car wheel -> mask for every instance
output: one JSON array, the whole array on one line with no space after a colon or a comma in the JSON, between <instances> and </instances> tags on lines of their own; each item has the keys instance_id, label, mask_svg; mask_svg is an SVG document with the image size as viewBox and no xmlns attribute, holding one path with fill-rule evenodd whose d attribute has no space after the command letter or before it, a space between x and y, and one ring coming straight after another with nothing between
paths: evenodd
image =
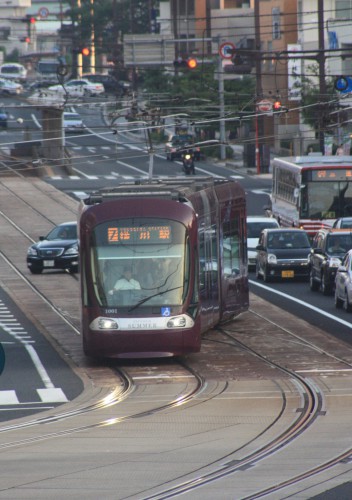
<instances>
[{"instance_id":1,"label":"car wheel","mask_svg":"<svg viewBox=\"0 0 352 500\"><path fill-rule=\"evenodd\" d=\"M265 265L263 273L263 278L264 282L269 283L272 279L268 273L267 268Z\"/></svg>"},{"instance_id":2,"label":"car wheel","mask_svg":"<svg viewBox=\"0 0 352 500\"><path fill-rule=\"evenodd\" d=\"M166 159L169 161L171 161L171 158L168 152L166 155Z\"/></svg>"},{"instance_id":3,"label":"car wheel","mask_svg":"<svg viewBox=\"0 0 352 500\"><path fill-rule=\"evenodd\" d=\"M347 312L352 312L352 304L349 302L348 297L347 291L345 291L345 296L343 302L343 309Z\"/></svg>"},{"instance_id":4,"label":"car wheel","mask_svg":"<svg viewBox=\"0 0 352 500\"><path fill-rule=\"evenodd\" d=\"M43 270L43 268L34 268L36 267L32 268L34 267L30 268L30 272L33 274L41 274Z\"/></svg>"},{"instance_id":5,"label":"car wheel","mask_svg":"<svg viewBox=\"0 0 352 500\"><path fill-rule=\"evenodd\" d=\"M341 309L343 305L343 300L341 300L338 296L336 288L335 291L334 298L335 302L335 306L337 309Z\"/></svg>"},{"instance_id":6,"label":"car wheel","mask_svg":"<svg viewBox=\"0 0 352 500\"><path fill-rule=\"evenodd\" d=\"M69 268L69 273L72 274L78 273L78 266L73 266Z\"/></svg>"},{"instance_id":7,"label":"car wheel","mask_svg":"<svg viewBox=\"0 0 352 500\"><path fill-rule=\"evenodd\" d=\"M255 271L256 279L261 279L261 275L259 271L259 266L258 262L256 262L256 266Z\"/></svg>"},{"instance_id":8,"label":"car wheel","mask_svg":"<svg viewBox=\"0 0 352 500\"><path fill-rule=\"evenodd\" d=\"M326 296L331 294L331 288L330 284L327 283L325 279L324 275L321 276L320 288L321 292Z\"/></svg>"},{"instance_id":9,"label":"car wheel","mask_svg":"<svg viewBox=\"0 0 352 500\"><path fill-rule=\"evenodd\" d=\"M313 273L314 272L310 271L309 279L309 283L311 291L318 291L319 287L319 285L314 279Z\"/></svg>"},{"instance_id":10,"label":"car wheel","mask_svg":"<svg viewBox=\"0 0 352 500\"><path fill-rule=\"evenodd\" d=\"M84 96L87 97L92 97L93 95L91 91L86 89L84 91Z\"/></svg>"}]
</instances>

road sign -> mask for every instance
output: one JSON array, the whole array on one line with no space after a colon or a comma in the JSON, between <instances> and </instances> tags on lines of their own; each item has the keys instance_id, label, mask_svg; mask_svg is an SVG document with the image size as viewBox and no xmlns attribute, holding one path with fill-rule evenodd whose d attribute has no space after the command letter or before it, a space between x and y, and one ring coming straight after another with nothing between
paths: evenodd
<instances>
[{"instance_id":1,"label":"road sign","mask_svg":"<svg viewBox=\"0 0 352 500\"><path fill-rule=\"evenodd\" d=\"M226 59L230 59L234 56L233 55L232 51L235 50L235 46L233 43L229 42L225 42L220 46L219 51L219 53L222 58Z\"/></svg>"},{"instance_id":2,"label":"road sign","mask_svg":"<svg viewBox=\"0 0 352 500\"><path fill-rule=\"evenodd\" d=\"M263 112L263 113L267 112L271 112L273 108L273 102L267 99L263 99L257 103L257 108L259 112Z\"/></svg>"}]
</instances>

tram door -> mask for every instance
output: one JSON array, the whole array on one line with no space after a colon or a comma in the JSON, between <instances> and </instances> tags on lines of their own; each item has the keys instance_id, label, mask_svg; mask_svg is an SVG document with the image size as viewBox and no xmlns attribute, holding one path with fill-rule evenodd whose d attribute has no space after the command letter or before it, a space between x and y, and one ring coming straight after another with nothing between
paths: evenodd
<instances>
[{"instance_id":1,"label":"tram door","mask_svg":"<svg viewBox=\"0 0 352 500\"><path fill-rule=\"evenodd\" d=\"M202 312L202 329L207 328L219 320L219 298L218 275L218 256L217 233L217 228L215 224L208 226L204 223L199 233L200 286L200 297Z\"/></svg>"}]
</instances>

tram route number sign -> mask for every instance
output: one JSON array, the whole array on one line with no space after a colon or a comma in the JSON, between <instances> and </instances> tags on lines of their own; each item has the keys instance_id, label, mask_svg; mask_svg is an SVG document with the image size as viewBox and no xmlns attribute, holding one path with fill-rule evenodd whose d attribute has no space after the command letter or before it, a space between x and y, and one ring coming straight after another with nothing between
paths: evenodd
<instances>
[{"instance_id":1,"label":"tram route number sign","mask_svg":"<svg viewBox=\"0 0 352 500\"><path fill-rule=\"evenodd\" d=\"M232 59L233 57L233 52L231 52L235 50L235 45L231 42L224 42L224 43L220 45L219 51L219 55L224 59Z\"/></svg>"},{"instance_id":2,"label":"tram route number sign","mask_svg":"<svg viewBox=\"0 0 352 500\"><path fill-rule=\"evenodd\" d=\"M133 226L129 227L119 226L109 226L107 229L107 240L109 244L142 243L171 243L171 226L145 225L147 226Z\"/></svg>"}]
</instances>

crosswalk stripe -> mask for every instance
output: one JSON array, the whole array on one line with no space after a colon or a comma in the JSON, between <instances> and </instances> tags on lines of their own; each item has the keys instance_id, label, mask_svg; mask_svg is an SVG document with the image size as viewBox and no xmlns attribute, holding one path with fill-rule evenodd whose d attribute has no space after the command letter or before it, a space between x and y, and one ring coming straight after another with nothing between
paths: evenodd
<instances>
[{"instance_id":1,"label":"crosswalk stripe","mask_svg":"<svg viewBox=\"0 0 352 500\"><path fill-rule=\"evenodd\" d=\"M13 390L3 390L5 391L0 391L0 405L9 405L18 404L19 402L15 391Z\"/></svg>"}]
</instances>

